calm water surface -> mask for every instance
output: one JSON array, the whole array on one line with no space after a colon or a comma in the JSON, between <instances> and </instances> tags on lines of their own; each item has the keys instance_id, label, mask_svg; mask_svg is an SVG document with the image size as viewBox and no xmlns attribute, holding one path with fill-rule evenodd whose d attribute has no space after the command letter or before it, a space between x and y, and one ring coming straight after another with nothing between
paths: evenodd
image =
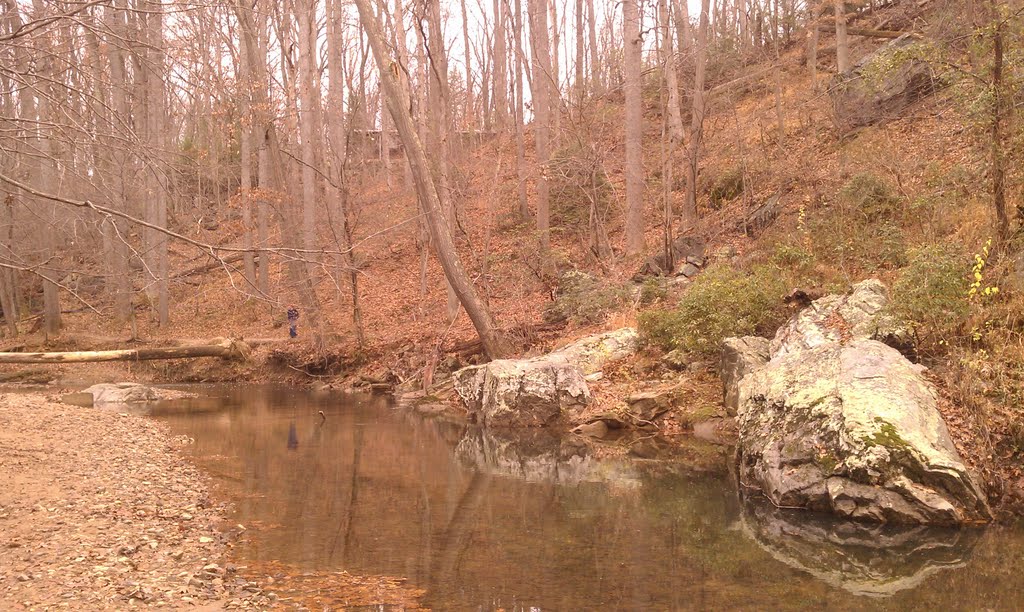
<instances>
[{"instance_id":1,"label":"calm water surface","mask_svg":"<svg viewBox=\"0 0 1024 612\"><path fill-rule=\"evenodd\" d=\"M174 433L194 437L193 454L233 498L237 521L256 526L235 551L243 562L281 562L297 569L402 576L427 592L424 604L439 610L610 610L763 609L1024 610L1024 529L1001 527L969 530L883 529L822 520L804 512L785 513L759 504L741 503L729 466L732 449L697 441L677 449L648 439L635 444L640 458L602 458L602 447L534 432L519 437L427 420L375 398L312 394L292 389L215 387L200 390L215 397L174 402L153 409L153 416L168 423Z\"/></svg>"}]
</instances>

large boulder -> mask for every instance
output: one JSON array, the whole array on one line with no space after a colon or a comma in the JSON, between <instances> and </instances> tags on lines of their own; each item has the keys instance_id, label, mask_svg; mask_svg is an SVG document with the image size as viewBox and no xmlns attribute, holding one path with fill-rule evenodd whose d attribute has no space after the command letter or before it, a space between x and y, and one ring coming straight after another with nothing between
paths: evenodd
<instances>
[{"instance_id":1,"label":"large boulder","mask_svg":"<svg viewBox=\"0 0 1024 612\"><path fill-rule=\"evenodd\" d=\"M166 398L162 391L142 384L125 382L123 383L106 383L94 385L83 390L81 395L92 395L92 405L97 406L115 404L123 404L142 403L161 400Z\"/></svg>"},{"instance_id":2,"label":"large boulder","mask_svg":"<svg viewBox=\"0 0 1024 612\"><path fill-rule=\"evenodd\" d=\"M840 131L845 132L898 117L912 104L934 92L939 86L934 69L923 59L922 46L912 36L904 35L883 46L857 63L849 74L835 77L829 90L833 105L835 122Z\"/></svg>"},{"instance_id":3,"label":"large boulder","mask_svg":"<svg viewBox=\"0 0 1024 612\"><path fill-rule=\"evenodd\" d=\"M776 505L824 511L853 519L895 523L917 523L947 525L988 520L990 515L985 495L959 457L937 407L937 393L916 367L895 350L876 340L835 340L808 347L796 341L781 346L767 365L743 378L739 385L739 476L746 490L759 490Z\"/></svg>"},{"instance_id":4,"label":"large boulder","mask_svg":"<svg viewBox=\"0 0 1024 612\"><path fill-rule=\"evenodd\" d=\"M770 344L770 355L772 359L791 353L803 351L827 344L860 339L876 339L892 345L904 344L907 340L907 332L901 329L885 311L888 301L887 289L883 283L876 279L869 279L854 285L849 293L842 295L829 295L816 300L793 317L788 323L778 330Z\"/></svg>"},{"instance_id":5,"label":"large boulder","mask_svg":"<svg viewBox=\"0 0 1024 612\"><path fill-rule=\"evenodd\" d=\"M751 336L738 338L728 338L723 341L719 372L723 385L724 404L729 416L735 416L739 407L739 384L743 377L765 365L769 359L769 339Z\"/></svg>"},{"instance_id":6,"label":"large boulder","mask_svg":"<svg viewBox=\"0 0 1024 612\"><path fill-rule=\"evenodd\" d=\"M459 370L453 374L455 390L480 423L492 427L543 427L554 423L580 409L590 401L590 392L584 377L599 371L610 361L623 358L635 352L637 335L634 328L625 328L602 334L585 337L544 356L528 359L500 360Z\"/></svg>"},{"instance_id":7,"label":"large boulder","mask_svg":"<svg viewBox=\"0 0 1024 612\"><path fill-rule=\"evenodd\" d=\"M638 335L635 328L623 328L613 331L584 337L552 352L550 356L563 358L579 367L584 375L592 374L603 369L606 363L628 357L636 352Z\"/></svg>"},{"instance_id":8,"label":"large boulder","mask_svg":"<svg viewBox=\"0 0 1024 612\"><path fill-rule=\"evenodd\" d=\"M566 413L581 408L590 401L590 393L580 367L560 356L545 356L540 358L517 360L497 360L481 365L461 369L454 374L454 388L471 412L475 414L480 424L493 427L541 427L554 423Z\"/></svg>"}]
</instances>

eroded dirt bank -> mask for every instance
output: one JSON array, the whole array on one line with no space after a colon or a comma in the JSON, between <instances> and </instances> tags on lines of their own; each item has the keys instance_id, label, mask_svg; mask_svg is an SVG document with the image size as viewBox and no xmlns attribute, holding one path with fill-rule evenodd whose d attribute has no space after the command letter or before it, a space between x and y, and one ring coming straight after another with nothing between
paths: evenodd
<instances>
[{"instance_id":1,"label":"eroded dirt bank","mask_svg":"<svg viewBox=\"0 0 1024 612\"><path fill-rule=\"evenodd\" d=\"M218 607L234 604L260 607L273 601L258 585L238 575L234 567L223 561L234 532L223 525L224 507L211 502L208 481L182 455L179 448L188 441L170 438L162 426L141 417L64 405L37 394L0 394L0 551L0 599L3 608L105 610L144 605L182 607L215 602Z\"/></svg>"}]
</instances>

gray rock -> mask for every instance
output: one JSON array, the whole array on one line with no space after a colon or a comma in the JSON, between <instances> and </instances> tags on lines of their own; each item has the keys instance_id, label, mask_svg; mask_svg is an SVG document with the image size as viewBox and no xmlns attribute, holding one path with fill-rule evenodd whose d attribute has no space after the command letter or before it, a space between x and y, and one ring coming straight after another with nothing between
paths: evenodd
<instances>
[{"instance_id":1,"label":"gray rock","mask_svg":"<svg viewBox=\"0 0 1024 612\"><path fill-rule=\"evenodd\" d=\"M121 404L140 403L160 400L163 397L157 389L136 383L104 383L91 386L83 390L81 394L91 394L93 405L98 406L106 404Z\"/></svg>"},{"instance_id":2,"label":"gray rock","mask_svg":"<svg viewBox=\"0 0 1024 612\"><path fill-rule=\"evenodd\" d=\"M590 400L590 393L580 367L560 356L545 356L540 358L517 360L496 360L486 364L464 368L453 375L455 389L471 412L475 413L480 424L492 427L541 427L554 423L566 414L584 407Z\"/></svg>"},{"instance_id":3,"label":"gray rock","mask_svg":"<svg viewBox=\"0 0 1024 612\"><path fill-rule=\"evenodd\" d=\"M698 267L688 262L681 267L679 274L690 279L695 276L701 271Z\"/></svg>"},{"instance_id":4,"label":"gray rock","mask_svg":"<svg viewBox=\"0 0 1024 612\"><path fill-rule=\"evenodd\" d=\"M608 332L584 337L554 351L549 355L553 357L560 357L578 366L584 375L589 375L601 370L606 363L628 357L636 352L638 335L635 328L622 328Z\"/></svg>"},{"instance_id":5,"label":"gray rock","mask_svg":"<svg viewBox=\"0 0 1024 612\"><path fill-rule=\"evenodd\" d=\"M677 263L695 259L703 260L705 256L706 244L703 238L689 235L676 237L672 243L673 261ZM664 253L659 253L658 255L648 258L638 272L633 277L634 282L640 282L651 276L658 276L671 275L673 266L669 266Z\"/></svg>"},{"instance_id":6,"label":"gray rock","mask_svg":"<svg viewBox=\"0 0 1024 612\"><path fill-rule=\"evenodd\" d=\"M475 413L480 423L491 427L542 427L553 423L581 408L590 401L590 393L585 377L594 375L610 361L623 358L636 352L637 334L634 328L624 328L614 331L582 338L547 355L530 359L500 360L459 370L453 374L454 388L471 412Z\"/></svg>"},{"instance_id":7,"label":"gray rock","mask_svg":"<svg viewBox=\"0 0 1024 612\"><path fill-rule=\"evenodd\" d=\"M756 207L743 221L743 230L745 234L751 237L757 237L773 224L778 216L782 207L780 206L781 200L780 194L775 194Z\"/></svg>"},{"instance_id":8,"label":"gray rock","mask_svg":"<svg viewBox=\"0 0 1024 612\"><path fill-rule=\"evenodd\" d=\"M679 391L676 387L639 392L629 396L625 400L628 406L628 413L641 424L649 423L670 410L679 398Z\"/></svg>"},{"instance_id":9,"label":"gray rock","mask_svg":"<svg viewBox=\"0 0 1024 612\"><path fill-rule=\"evenodd\" d=\"M769 339L749 336L738 338L727 338L723 343L719 371L723 386L723 395L725 408L730 416L735 416L739 407L739 384L743 377L766 364L769 359Z\"/></svg>"},{"instance_id":10,"label":"gray rock","mask_svg":"<svg viewBox=\"0 0 1024 612\"><path fill-rule=\"evenodd\" d=\"M923 47L907 34L883 46L859 62L848 75L840 75L833 79L829 92L833 104L835 124L839 130L845 133L860 127L876 124L899 116L912 104L936 91L941 84L936 78L932 68L918 51Z\"/></svg>"},{"instance_id":11,"label":"gray rock","mask_svg":"<svg viewBox=\"0 0 1024 612\"><path fill-rule=\"evenodd\" d=\"M851 292L845 295L829 295L814 301L811 305L801 311L777 332L770 345L770 355L772 359L783 356L791 352L797 352L831 343L859 339L870 339L887 340L895 338L909 340L907 332L901 329L884 311L889 301L885 285L876 279L869 279L853 285Z\"/></svg>"},{"instance_id":12,"label":"gray rock","mask_svg":"<svg viewBox=\"0 0 1024 612\"><path fill-rule=\"evenodd\" d=\"M812 347L801 346L802 335L778 350L767 365L741 379L738 416L740 478L746 490L759 490L776 505L830 512L843 517L876 522L949 525L988 520L991 515L984 493L958 455L937 407L937 392L914 365L892 348L874 340L824 341Z\"/></svg>"}]
</instances>

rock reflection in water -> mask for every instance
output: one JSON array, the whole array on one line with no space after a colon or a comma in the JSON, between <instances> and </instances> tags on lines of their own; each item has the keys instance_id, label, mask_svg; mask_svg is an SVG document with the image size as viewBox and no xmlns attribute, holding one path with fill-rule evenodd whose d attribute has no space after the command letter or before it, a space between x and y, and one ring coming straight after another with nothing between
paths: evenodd
<instances>
[{"instance_id":1,"label":"rock reflection in water","mask_svg":"<svg viewBox=\"0 0 1024 612\"><path fill-rule=\"evenodd\" d=\"M534 483L546 483L564 485L576 485L582 483L606 483L626 487L640 487L640 476L634 462L621 457L596 458L585 443L573 438L560 438L555 434L546 430L509 431L474 428L468 430L455 449L455 454L465 465L473 467L486 474L512 477Z\"/></svg>"},{"instance_id":2,"label":"rock reflection in water","mask_svg":"<svg viewBox=\"0 0 1024 612\"><path fill-rule=\"evenodd\" d=\"M232 520L248 528L233 550L238 566L280 561L292 572L345 571L352 575L400 576L427 592L423 604L436 610L713 610L1016 609L1024 598L1024 575L1018 570L1024 554L1024 531L989 529L964 568L942 571L965 561L974 532L946 532L946 539L918 530L901 537L881 530L852 533L816 525L810 513L798 513L791 522L743 512L728 462L729 448L698 440L663 443L656 438L633 441L630 457L608 457L602 445L537 431L516 437L426 418L377 398L307 394L291 389L249 387L223 389L215 401L197 400L152 408L174 433L195 440L188 448L234 502ZM853 596L850 592L880 594L902 589L891 598ZM286 445L293 425L297 448ZM754 539L735 528L745 522Z\"/></svg>"},{"instance_id":3,"label":"rock reflection in water","mask_svg":"<svg viewBox=\"0 0 1024 612\"><path fill-rule=\"evenodd\" d=\"M853 522L806 511L779 509L762 498L751 498L744 501L742 515L743 530L760 546L778 560L796 569L806 572L834 587L841 588L854 594L875 597L889 597L901 591L919 586L929 576L942 571L964 566L983 530L968 528L960 529Z\"/></svg>"}]
</instances>

